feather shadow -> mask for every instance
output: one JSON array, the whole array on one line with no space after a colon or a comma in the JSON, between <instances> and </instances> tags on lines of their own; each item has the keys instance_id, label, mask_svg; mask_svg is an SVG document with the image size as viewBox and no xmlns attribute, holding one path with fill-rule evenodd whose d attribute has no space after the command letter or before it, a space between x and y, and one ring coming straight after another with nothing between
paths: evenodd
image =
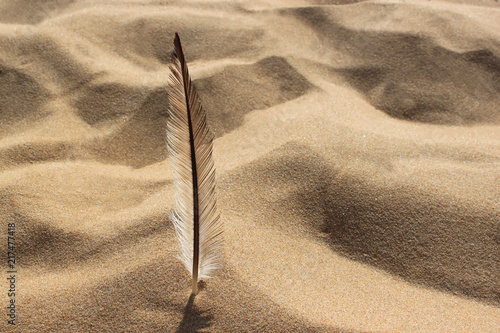
<instances>
[{"instance_id":1,"label":"feather shadow","mask_svg":"<svg viewBox=\"0 0 500 333\"><path fill-rule=\"evenodd\" d=\"M178 333L189 332L198 332L203 329L210 327L210 323L212 319L211 315L204 316L202 311L196 308L194 304L195 295L191 294L189 298L188 302L184 310L183 318L176 332Z\"/></svg>"}]
</instances>

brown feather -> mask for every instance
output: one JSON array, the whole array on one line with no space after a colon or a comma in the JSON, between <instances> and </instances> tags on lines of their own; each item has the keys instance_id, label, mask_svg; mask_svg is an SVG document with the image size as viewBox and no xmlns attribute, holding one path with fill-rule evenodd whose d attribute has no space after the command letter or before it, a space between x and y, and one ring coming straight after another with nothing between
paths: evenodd
<instances>
[{"instance_id":1,"label":"brown feather","mask_svg":"<svg viewBox=\"0 0 500 333\"><path fill-rule=\"evenodd\" d=\"M222 258L222 233L223 227L216 206L215 179L215 169L212 157L213 145L213 136L207 125L207 116L201 105L193 83L190 78L179 36L176 32L174 42L174 52L171 57L172 62L171 67L169 99L170 103L167 133L168 150L174 172L174 182L176 189L176 206L172 218L181 246L181 259L192 276L192 291L195 296L198 292L197 283L200 278L207 277L219 268Z\"/></svg>"}]
</instances>

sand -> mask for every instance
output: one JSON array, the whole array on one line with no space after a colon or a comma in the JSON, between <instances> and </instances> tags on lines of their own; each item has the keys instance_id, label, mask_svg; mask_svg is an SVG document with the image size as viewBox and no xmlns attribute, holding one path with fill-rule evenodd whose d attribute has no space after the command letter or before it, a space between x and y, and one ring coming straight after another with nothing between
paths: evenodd
<instances>
[{"instance_id":1,"label":"sand","mask_svg":"<svg viewBox=\"0 0 500 333\"><path fill-rule=\"evenodd\" d=\"M2 332L500 332L500 186L500 4L496 1L138 1L51 1L0 1L0 209L2 253ZM193 78L215 134L214 157L217 170L218 205L225 225L225 268L215 277L204 282L199 296L191 298L189 275L177 258L179 252L170 216L174 192L166 145L168 66L174 32L179 31ZM8 325L9 286L7 260L9 225L15 224L15 283L16 325Z\"/></svg>"}]
</instances>

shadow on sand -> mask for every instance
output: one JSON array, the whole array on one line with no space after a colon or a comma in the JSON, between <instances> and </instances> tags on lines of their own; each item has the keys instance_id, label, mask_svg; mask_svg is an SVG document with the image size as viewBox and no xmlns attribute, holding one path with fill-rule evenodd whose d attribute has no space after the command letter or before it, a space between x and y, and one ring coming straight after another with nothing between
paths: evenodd
<instances>
[{"instance_id":1,"label":"shadow on sand","mask_svg":"<svg viewBox=\"0 0 500 333\"><path fill-rule=\"evenodd\" d=\"M198 332L203 329L210 327L210 323L212 320L212 315L204 315L202 311L196 308L194 304L195 296L194 294L191 294L189 298L188 302L184 310L183 318L176 332L178 333L185 332Z\"/></svg>"}]
</instances>

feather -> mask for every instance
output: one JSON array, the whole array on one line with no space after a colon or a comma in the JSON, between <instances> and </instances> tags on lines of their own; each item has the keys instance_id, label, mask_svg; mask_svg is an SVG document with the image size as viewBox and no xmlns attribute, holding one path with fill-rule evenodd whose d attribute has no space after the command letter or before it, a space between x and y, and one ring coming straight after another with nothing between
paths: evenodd
<instances>
[{"instance_id":1,"label":"feather","mask_svg":"<svg viewBox=\"0 0 500 333\"><path fill-rule=\"evenodd\" d=\"M176 32L174 40L174 51L171 56L170 75L169 107L167 133L168 154L171 160L174 175L175 197L175 209L171 216L181 248L181 260L191 274L192 278L192 292L195 296L198 292L198 281L202 278L207 278L220 268L222 260L222 236L223 226L216 205L215 180L215 169L212 157L213 143L214 137L207 125L207 118L199 100L194 85L191 81L178 34Z\"/></svg>"}]
</instances>

